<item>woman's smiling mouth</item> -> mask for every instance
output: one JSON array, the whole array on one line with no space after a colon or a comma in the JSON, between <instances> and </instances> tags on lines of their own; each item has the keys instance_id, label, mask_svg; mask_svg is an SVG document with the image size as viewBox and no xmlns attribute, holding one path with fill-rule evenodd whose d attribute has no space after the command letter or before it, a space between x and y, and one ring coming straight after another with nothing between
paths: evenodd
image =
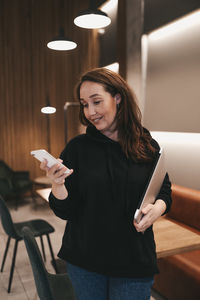
<instances>
[{"instance_id":1,"label":"woman's smiling mouth","mask_svg":"<svg viewBox=\"0 0 200 300\"><path fill-rule=\"evenodd\" d=\"M96 123L102 119L104 117L97 117L99 118L95 118L91 120L93 123Z\"/></svg>"}]
</instances>

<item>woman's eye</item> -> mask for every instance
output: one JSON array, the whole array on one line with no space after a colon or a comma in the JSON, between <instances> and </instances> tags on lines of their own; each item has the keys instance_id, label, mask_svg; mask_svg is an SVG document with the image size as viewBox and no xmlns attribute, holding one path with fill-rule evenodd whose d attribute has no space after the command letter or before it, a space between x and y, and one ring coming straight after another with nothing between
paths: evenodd
<instances>
[{"instance_id":1,"label":"woman's eye","mask_svg":"<svg viewBox=\"0 0 200 300\"><path fill-rule=\"evenodd\" d=\"M93 102L95 103L93 104L97 105L102 101L98 100Z\"/></svg>"},{"instance_id":2,"label":"woman's eye","mask_svg":"<svg viewBox=\"0 0 200 300\"><path fill-rule=\"evenodd\" d=\"M83 104L81 105L85 108L88 107L88 104Z\"/></svg>"}]
</instances>

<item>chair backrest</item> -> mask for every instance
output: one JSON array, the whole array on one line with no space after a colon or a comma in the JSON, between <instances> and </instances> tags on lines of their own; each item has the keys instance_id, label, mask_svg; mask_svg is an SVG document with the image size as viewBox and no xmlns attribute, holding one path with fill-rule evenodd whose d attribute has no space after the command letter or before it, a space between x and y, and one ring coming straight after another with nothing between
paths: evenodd
<instances>
[{"instance_id":1,"label":"chair backrest","mask_svg":"<svg viewBox=\"0 0 200 300\"><path fill-rule=\"evenodd\" d=\"M20 238L16 231L13 223L12 218L5 202L2 196L0 194L0 212L2 225L7 235L15 239L19 239Z\"/></svg>"},{"instance_id":2,"label":"chair backrest","mask_svg":"<svg viewBox=\"0 0 200 300\"><path fill-rule=\"evenodd\" d=\"M168 212L167 216L185 224L196 229L200 230L200 220L199 222L200 214L200 190L198 190L178 185L174 184L172 186L172 205L169 212Z\"/></svg>"},{"instance_id":3,"label":"chair backrest","mask_svg":"<svg viewBox=\"0 0 200 300\"><path fill-rule=\"evenodd\" d=\"M13 171L4 161L0 160L0 178L11 178L13 174Z\"/></svg>"},{"instance_id":4,"label":"chair backrest","mask_svg":"<svg viewBox=\"0 0 200 300\"><path fill-rule=\"evenodd\" d=\"M48 279L48 274L45 267L37 244L33 234L29 227L24 226L22 230L22 234L26 247L30 261L32 268L33 273L38 294L41 300L53 300L53 295L52 295Z\"/></svg>"}]
</instances>

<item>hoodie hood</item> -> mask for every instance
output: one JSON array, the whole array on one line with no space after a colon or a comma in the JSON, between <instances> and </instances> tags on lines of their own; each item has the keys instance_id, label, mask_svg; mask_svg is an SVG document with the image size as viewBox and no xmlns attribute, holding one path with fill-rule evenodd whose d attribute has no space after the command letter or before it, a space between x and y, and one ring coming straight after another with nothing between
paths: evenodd
<instances>
[{"instance_id":1,"label":"hoodie hood","mask_svg":"<svg viewBox=\"0 0 200 300\"><path fill-rule=\"evenodd\" d=\"M103 134L98 130L97 130L95 126L91 125L89 125L86 130L86 135L93 140L98 142L105 143L109 143L119 145L119 143L118 142L111 139L105 135Z\"/></svg>"}]
</instances>

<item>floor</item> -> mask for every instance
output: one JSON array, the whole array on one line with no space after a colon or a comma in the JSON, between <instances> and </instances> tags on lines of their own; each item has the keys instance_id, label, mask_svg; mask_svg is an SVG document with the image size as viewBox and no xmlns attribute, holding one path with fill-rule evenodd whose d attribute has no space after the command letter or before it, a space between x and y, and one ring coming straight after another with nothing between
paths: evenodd
<instances>
[{"instance_id":1,"label":"floor","mask_svg":"<svg viewBox=\"0 0 200 300\"><path fill-rule=\"evenodd\" d=\"M37 295L31 267L29 261L25 246L22 241L19 243L13 279L12 286L10 295L7 292L7 288L14 241L11 241L10 247L5 264L3 273L0 273L0 299L5 300L38 300L39 298ZM55 256L59 249L65 225L65 221L57 218L49 208L48 204L42 199L38 197L34 203L30 197L26 197L20 204L16 211L15 206L11 201L7 202L14 222L23 221L32 219L37 218L41 218L46 220L55 227L55 233L52 233L50 236L52 243ZM0 223L0 264L1 264L4 251L6 243L7 237ZM47 259L46 266L47 270L51 273L54 273L54 270L51 264L51 260L49 250L46 239L44 239ZM152 292L151 300L165 300L158 295L154 290Z\"/></svg>"}]
</instances>

